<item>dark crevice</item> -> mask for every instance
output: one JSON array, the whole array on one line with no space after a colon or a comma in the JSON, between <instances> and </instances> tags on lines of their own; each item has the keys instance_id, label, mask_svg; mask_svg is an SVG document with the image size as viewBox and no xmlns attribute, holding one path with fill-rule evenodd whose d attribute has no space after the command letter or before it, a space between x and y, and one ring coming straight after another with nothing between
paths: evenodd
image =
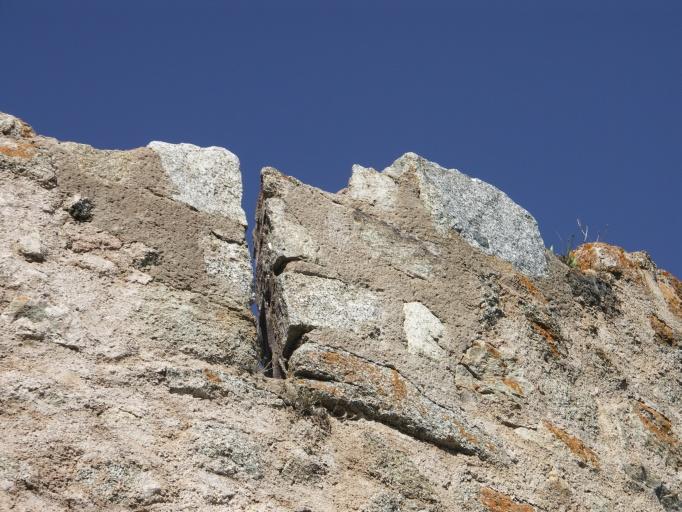
<instances>
[{"instance_id":1,"label":"dark crevice","mask_svg":"<svg viewBox=\"0 0 682 512\"><path fill-rule=\"evenodd\" d=\"M311 370L299 370L295 372L296 378L302 379L313 380L323 382L340 382L331 375L326 375L322 373ZM346 384L349 385L353 384Z\"/></svg>"},{"instance_id":2,"label":"dark crevice","mask_svg":"<svg viewBox=\"0 0 682 512\"><path fill-rule=\"evenodd\" d=\"M468 365L466 363L460 362L459 365L460 365L466 370L477 380L481 380L481 377Z\"/></svg>"},{"instance_id":3,"label":"dark crevice","mask_svg":"<svg viewBox=\"0 0 682 512\"><path fill-rule=\"evenodd\" d=\"M266 305L262 302L259 307L258 322L258 341L260 352L259 370L267 377L272 377L273 373L272 354L268 338Z\"/></svg>"},{"instance_id":4,"label":"dark crevice","mask_svg":"<svg viewBox=\"0 0 682 512\"><path fill-rule=\"evenodd\" d=\"M212 229L211 228L210 233L216 238L227 243L239 245L243 245L245 244L244 240L231 237L225 234L218 230Z\"/></svg>"},{"instance_id":5,"label":"dark crevice","mask_svg":"<svg viewBox=\"0 0 682 512\"><path fill-rule=\"evenodd\" d=\"M300 257L293 257L279 256L275 261L272 266L272 273L276 276L280 275L285 269L289 262L300 261L303 259Z\"/></svg>"},{"instance_id":6,"label":"dark crevice","mask_svg":"<svg viewBox=\"0 0 682 512\"><path fill-rule=\"evenodd\" d=\"M280 374L282 378L286 378L288 371L288 361L291 356L302 344L304 335L313 330L313 326L301 325L290 326L287 334L287 338L282 349L282 354L280 359L277 363L279 368Z\"/></svg>"},{"instance_id":7,"label":"dark crevice","mask_svg":"<svg viewBox=\"0 0 682 512\"><path fill-rule=\"evenodd\" d=\"M342 397L319 395L315 397L315 405L326 409L332 416L349 419L364 419L381 423L414 438L431 444L451 454L461 454L471 456L479 455L476 451L464 446L452 438L446 442L439 442L428 435L420 428L416 426L408 419L399 414L388 412L383 412L367 404ZM330 382L315 375L311 380L315 381ZM353 386L352 384L344 383L342 384Z\"/></svg>"},{"instance_id":8,"label":"dark crevice","mask_svg":"<svg viewBox=\"0 0 682 512\"><path fill-rule=\"evenodd\" d=\"M192 396L196 398L207 400L213 398L212 394L205 390L200 389L193 387L176 387L174 388L170 388L169 391L171 394L186 395Z\"/></svg>"},{"instance_id":9,"label":"dark crevice","mask_svg":"<svg viewBox=\"0 0 682 512\"><path fill-rule=\"evenodd\" d=\"M55 341L56 344L72 351L76 352L80 352L80 347L75 345L60 341Z\"/></svg>"}]
</instances>

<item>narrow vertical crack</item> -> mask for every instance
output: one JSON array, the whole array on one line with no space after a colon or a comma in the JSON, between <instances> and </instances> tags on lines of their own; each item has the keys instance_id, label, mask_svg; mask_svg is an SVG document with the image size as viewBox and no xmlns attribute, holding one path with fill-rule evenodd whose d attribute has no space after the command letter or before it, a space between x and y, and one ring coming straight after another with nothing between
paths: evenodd
<instances>
[{"instance_id":1,"label":"narrow vertical crack","mask_svg":"<svg viewBox=\"0 0 682 512\"><path fill-rule=\"evenodd\" d=\"M261 370L266 377L273 377L273 369L272 354L268 338L267 317L267 308L264 302L261 302L259 306L258 319L258 343L260 351L259 369Z\"/></svg>"}]
</instances>

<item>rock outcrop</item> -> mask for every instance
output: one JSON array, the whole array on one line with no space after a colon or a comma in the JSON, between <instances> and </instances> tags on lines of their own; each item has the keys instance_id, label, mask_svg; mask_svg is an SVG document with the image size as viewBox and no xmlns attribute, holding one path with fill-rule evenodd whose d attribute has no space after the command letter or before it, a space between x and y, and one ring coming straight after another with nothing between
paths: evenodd
<instances>
[{"instance_id":1,"label":"rock outcrop","mask_svg":"<svg viewBox=\"0 0 682 512\"><path fill-rule=\"evenodd\" d=\"M581 245L565 261L546 251L533 217L494 187L409 153L382 172L355 165L348 188L331 195L268 168L263 171L254 238L256 276L253 290L238 158L225 149L156 142L131 151L107 151L39 136L23 121L2 113L0 123L0 510L450 511L503 512L562 511L682 511L682 407L682 284L645 255L602 243Z\"/></svg>"}]
</instances>

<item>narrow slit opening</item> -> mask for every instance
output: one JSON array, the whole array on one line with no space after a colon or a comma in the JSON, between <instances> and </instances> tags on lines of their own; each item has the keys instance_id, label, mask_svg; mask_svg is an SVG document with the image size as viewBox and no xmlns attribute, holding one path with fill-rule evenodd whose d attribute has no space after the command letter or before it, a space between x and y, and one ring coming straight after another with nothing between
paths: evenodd
<instances>
[{"instance_id":1,"label":"narrow slit opening","mask_svg":"<svg viewBox=\"0 0 682 512\"><path fill-rule=\"evenodd\" d=\"M260 352L259 369L266 377L273 377L272 354L268 338L268 334L266 310L265 304L261 303L259 307L258 322L258 340Z\"/></svg>"}]
</instances>

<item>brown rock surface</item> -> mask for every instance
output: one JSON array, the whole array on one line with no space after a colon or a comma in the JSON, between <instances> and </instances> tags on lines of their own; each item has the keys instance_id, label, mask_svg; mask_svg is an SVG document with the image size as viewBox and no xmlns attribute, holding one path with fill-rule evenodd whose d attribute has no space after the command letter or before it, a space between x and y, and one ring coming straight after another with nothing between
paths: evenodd
<instances>
[{"instance_id":1,"label":"brown rock surface","mask_svg":"<svg viewBox=\"0 0 682 512\"><path fill-rule=\"evenodd\" d=\"M520 258L517 248L536 247L535 221L488 185L456 175L469 189L502 202L501 211L521 215L515 225L528 228L520 243L488 217L478 231L477 218L457 219L461 211L438 186L449 183L447 170L409 154L384 173L356 167L349 189L330 195L269 169L263 171L255 237L257 321L251 313L251 262L245 245L238 158L224 149L157 143L131 151L107 151L39 136L26 124L3 113L0 117L0 438L0 510L452 511L673 511L682 509L681 376L682 287L675 277L656 268L647 255L597 243L575 249L570 267L552 254Z\"/></svg>"},{"instance_id":2,"label":"brown rock surface","mask_svg":"<svg viewBox=\"0 0 682 512\"><path fill-rule=\"evenodd\" d=\"M431 207L420 192L421 174L433 168L408 154L383 173L356 168L349 188L336 194L324 193L268 168L263 173L255 238L261 343L268 346L273 375L286 378L295 400L304 408L323 407L338 418L378 421L415 439L432 443L451 454L422 465L442 475L456 475L435 500L447 510L609 510L677 510L679 489L680 353L677 279L657 269L645 253L630 253L609 244L588 244L573 251L571 267L549 252L546 277L529 276L503 260L486 254L451 230L432 224ZM485 457L458 441L447 446L429 434L454 425L466 425L460 439L484 438L497 457ZM421 403L435 403L448 413L437 418L418 409ZM390 387L390 371L409 384L400 395ZM643 467L648 478L633 477L633 467ZM424 463L424 453L415 447L410 454ZM472 472L471 481L461 471Z\"/></svg>"}]
</instances>

